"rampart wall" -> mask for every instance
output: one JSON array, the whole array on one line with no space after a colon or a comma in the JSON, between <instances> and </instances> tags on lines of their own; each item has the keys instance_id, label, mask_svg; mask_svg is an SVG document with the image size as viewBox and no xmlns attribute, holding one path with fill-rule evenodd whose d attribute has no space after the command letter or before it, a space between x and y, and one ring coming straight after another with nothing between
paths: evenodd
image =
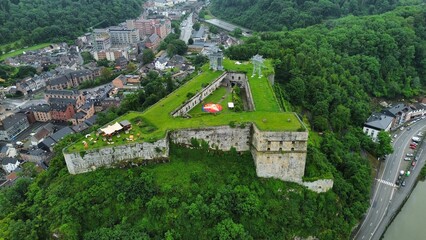
<instances>
[{"instance_id":1,"label":"rampart wall","mask_svg":"<svg viewBox=\"0 0 426 240\"><path fill-rule=\"evenodd\" d=\"M70 153L64 152L64 156L68 170L72 174L78 174L94 170L99 167L109 167L116 163L129 160L140 159L149 160L153 159L168 158L169 154L169 143L166 137L153 143L144 142L140 143L132 143L111 147L107 147L79 152L74 152Z\"/></svg>"},{"instance_id":2,"label":"rampart wall","mask_svg":"<svg viewBox=\"0 0 426 240\"><path fill-rule=\"evenodd\" d=\"M191 139L194 138L198 140L202 140L208 143L211 149L216 149L225 151L229 151L232 146L238 151L250 151L251 128L251 124L247 124L244 128L239 127L233 128L227 126L213 127L197 129L184 129L172 132L170 135L170 140L175 143L187 145L191 145Z\"/></svg>"},{"instance_id":3,"label":"rampart wall","mask_svg":"<svg viewBox=\"0 0 426 240\"><path fill-rule=\"evenodd\" d=\"M218 88L220 87L224 78L225 78L227 74L225 71L221 76L211 83L201 91L196 94L192 97L185 103L171 113L172 117L184 116L192 109L198 104L201 102Z\"/></svg>"}]
</instances>

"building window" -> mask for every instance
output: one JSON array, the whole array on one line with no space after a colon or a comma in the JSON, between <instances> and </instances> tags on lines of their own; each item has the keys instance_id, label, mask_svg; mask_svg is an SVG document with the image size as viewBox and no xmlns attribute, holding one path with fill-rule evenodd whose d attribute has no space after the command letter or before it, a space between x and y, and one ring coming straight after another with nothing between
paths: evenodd
<instances>
[{"instance_id":1,"label":"building window","mask_svg":"<svg viewBox=\"0 0 426 240\"><path fill-rule=\"evenodd\" d=\"M292 144L295 144L295 141L292 141Z\"/></svg>"},{"instance_id":2,"label":"building window","mask_svg":"<svg viewBox=\"0 0 426 240\"><path fill-rule=\"evenodd\" d=\"M270 151L270 148L267 148L267 151Z\"/></svg>"},{"instance_id":3,"label":"building window","mask_svg":"<svg viewBox=\"0 0 426 240\"><path fill-rule=\"evenodd\" d=\"M272 144L271 143L271 141L268 141L268 145Z\"/></svg>"},{"instance_id":4,"label":"building window","mask_svg":"<svg viewBox=\"0 0 426 240\"><path fill-rule=\"evenodd\" d=\"M294 148L291 148L291 151L294 151Z\"/></svg>"}]
</instances>

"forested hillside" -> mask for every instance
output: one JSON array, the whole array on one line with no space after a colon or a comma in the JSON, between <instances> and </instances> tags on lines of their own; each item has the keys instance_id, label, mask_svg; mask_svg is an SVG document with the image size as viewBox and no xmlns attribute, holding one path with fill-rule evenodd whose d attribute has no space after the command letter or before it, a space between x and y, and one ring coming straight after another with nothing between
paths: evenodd
<instances>
[{"instance_id":1,"label":"forested hillside","mask_svg":"<svg viewBox=\"0 0 426 240\"><path fill-rule=\"evenodd\" d=\"M53 0L0 0L0 44L10 43L20 40L20 45L30 45L35 43L48 42L54 42L72 40L87 31L88 27L99 24L98 27L113 25L130 18L139 16L142 9L141 4L143 0Z\"/></svg>"},{"instance_id":2,"label":"forested hillside","mask_svg":"<svg viewBox=\"0 0 426 240\"><path fill-rule=\"evenodd\" d=\"M397 98L410 98L422 92L426 84L426 5L399 8L392 12L377 16L359 17L348 17L304 29L282 32L266 32L247 40L246 44L229 48L227 53L231 58L245 60L258 53L266 57L275 59L276 80L282 84L285 97L294 105L300 106L309 111L314 129L321 131L331 129L338 132L345 129L348 123L361 126L370 113L370 97Z\"/></svg>"},{"instance_id":3,"label":"forested hillside","mask_svg":"<svg viewBox=\"0 0 426 240\"><path fill-rule=\"evenodd\" d=\"M219 17L233 22L256 31L279 31L285 29L290 29L306 27L319 23L326 19L336 18L348 15L362 15L382 13L392 10L397 6L402 3L406 4L411 3L421 3L421 0L411 0L407 1L401 0L368 0L364 1L352 0L311 0L307 1L303 0L213 0L210 9L213 14Z\"/></svg>"},{"instance_id":4,"label":"forested hillside","mask_svg":"<svg viewBox=\"0 0 426 240\"><path fill-rule=\"evenodd\" d=\"M371 183L370 163L359 153L365 149L379 157L389 152L388 146L373 143L359 128L370 112L371 97L393 98L398 97L410 98L424 91L426 64L426 7L415 6L398 9L383 15L364 17L348 17L305 29L272 33L263 33L248 39L244 45L229 48L225 53L233 59L248 59L256 53L274 59L278 96L290 102L297 112L309 119L314 130L325 132L321 135L314 131L310 131L305 179L334 178L334 188L326 193L316 194L297 184L256 177L253 161L249 153L224 152L208 150L206 144L194 141L191 149L171 145L171 163L128 168L104 169L74 176L68 174L61 151L64 146L81 137L77 134L66 139L56 146L57 155L52 161L49 169L34 179L21 179L13 187L0 190L0 239L164 239L293 239L297 236L314 236L320 239L348 239L351 231L368 208ZM155 98L139 93L126 98L119 110L112 110L100 116L102 123L107 122L127 110L140 110L149 106L168 91L156 76L150 88L146 84L145 91L160 92Z\"/></svg>"}]
</instances>

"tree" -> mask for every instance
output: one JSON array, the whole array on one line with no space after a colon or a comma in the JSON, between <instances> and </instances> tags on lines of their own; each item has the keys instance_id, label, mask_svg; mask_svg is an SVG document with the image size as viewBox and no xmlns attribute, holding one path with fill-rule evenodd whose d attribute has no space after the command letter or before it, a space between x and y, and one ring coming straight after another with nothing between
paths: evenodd
<instances>
[{"instance_id":1,"label":"tree","mask_svg":"<svg viewBox=\"0 0 426 240\"><path fill-rule=\"evenodd\" d=\"M235 28L232 32L233 36L237 37L241 37L242 35L242 29L237 27L238 28Z\"/></svg>"},{"instance_id":2,"label":"tree","mask_svg":"<svg viewBox=\"0 0 426 240\"><path fill-rule=\"evenodd\" d=\"M245 230L243 225L235 223L232 219L227 218L219 223L216 227L216 231L217 237L221 240L242 239L252 239L252 238Z\"/></svg>"},{"instance_id":3,"label":"tree","mask_svg":"<svg viewBox=\"0 0 426 240\"><path fill-rule=\"evenodd\" d=\"M219 31L217 27L213 25L212 24L209 28L210 33L217 34Z\"/></svg>"},{"instance_id":4,"label":"tree","mask_svg":"<svg viewBox=\"0 0 426 240\"><path fill-rule=\"evenodd\" d=\"M102 69L100 75L101 79L104 80L110 79L112 76L112 70L109 68L106 67Z\"/></svg>"},{"instance_id":5,"label":"tree","mask_svg":"<svg viewBox=\"0 0 426 240\"><path fill-rule=\"evenodd\" d=\"M155 57L155 56L154 52L150 49L144 49L142 55L143 53L142 61L144 65L150 63L154 61Z\"/></svg>"},{"instance_id":6,"label":"tree","mask_svg":"<svg viewBox=\"0 0 426 240\"><path fill-rule=\"evenodd\" d=\"M200 29L201 25L199 22L197 22L193 24L193 29L197 31Z\"/></svg>"},{"instance_id":7,"label":"tree","mask_svg":"<svg viewBox=\"0 0 426 240\"><path fill-rule=\"evenodd\" d=\"M194 42L195 41L191 38L189 38L188 43L188 45L192 45Z\"/></svg>"},{"instance_id":8,"label":"tree","mask_svg":"<svg viewBox=\"0 0 426 240\"><path fill-rule=\"evenodd\" d=\"M376 149L377 158L378 157L382 157L389 154L393 152L393 148L391 142L392 139L391 138L388 132L382 131L380 131L377 136L378 142Z\"/></svg>"}]
</instances>

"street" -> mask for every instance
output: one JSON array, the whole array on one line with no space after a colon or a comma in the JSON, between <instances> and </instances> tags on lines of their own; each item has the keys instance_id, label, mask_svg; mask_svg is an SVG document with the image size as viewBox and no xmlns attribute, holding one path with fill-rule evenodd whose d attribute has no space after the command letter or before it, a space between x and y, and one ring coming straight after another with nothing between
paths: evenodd
<instances>
[{"instance_id":1,"label":"street","mask_svg":"<svg viewBox=\"0 0 426 240\"><path fill-rule=\"evenodd\" d=\"M188 41L190 38L192 34L193 21L192 23L192 21L193 13L190 13L188 17L181 23L181 29L180 40L185 41L183 42L188 43Z\"/></svg>"},{"instance_id":2,"label":"street","mask_svg":"<svg viewBox=\"0 0 426 240\"><path fill-rule=\"evenodd\" d=\"M391 219L413 187L416 179L425 161L425 144L421 145L417 150L419 159L410 176L405 179L406 187L399 187L395 185L400 170L405 170L411 162L408 162L403 160L407 153L413 153L413 150L409 148L411 142L411 138L416 135L419 131L426 131L426 119L422 119L416 123L411 125L411 130L406 129L397 131L391 134L398 134L393 143L394 153L388 156L382 164L378 175L380 179L375 179L375 189L370 203L370 207L364 220L353 239L380 239Z\"/></svg>"}]
</instances>

